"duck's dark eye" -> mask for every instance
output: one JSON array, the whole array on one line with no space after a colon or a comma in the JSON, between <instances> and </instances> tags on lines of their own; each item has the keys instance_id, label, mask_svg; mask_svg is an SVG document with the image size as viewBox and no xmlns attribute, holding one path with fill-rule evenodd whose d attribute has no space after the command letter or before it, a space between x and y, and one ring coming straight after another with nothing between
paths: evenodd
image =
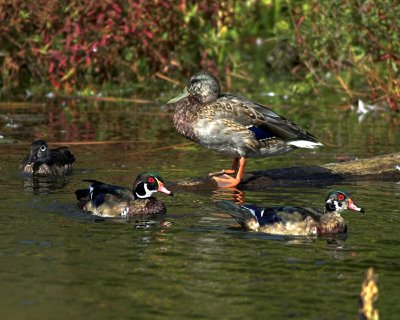
<instances>
[{"instance_id":1,"label":"duck's dark eye","mask_svg":"<svg viewBox=\"0 0 400 320\"><path fill-rule=\"evenodd\" d=\"M47 146L43 145L40 147L40 151L44 152L46 149L46 147Z\"/></svg>"},{"instance_id":2,"label":"duck's dark eye","mask_svg":"<svg viewBox=\"0 0 400 320\"><path fill-rule=\"evenodd\" d=\"M343 201L345 199L345 195L341 193L340 192L337 196L337 198L339 201Z\"/></svg>"},{"instance_id":3,"label":"duck's dark eye","mask_svg":"<svg viewBox=\"0 0 400 320\"><path fill-rule=\"evenodd\" d=\"M151 177L150 177L147 179L148 183L154 183L155 181L155 179Z\"/></svg>"}]
</instances>

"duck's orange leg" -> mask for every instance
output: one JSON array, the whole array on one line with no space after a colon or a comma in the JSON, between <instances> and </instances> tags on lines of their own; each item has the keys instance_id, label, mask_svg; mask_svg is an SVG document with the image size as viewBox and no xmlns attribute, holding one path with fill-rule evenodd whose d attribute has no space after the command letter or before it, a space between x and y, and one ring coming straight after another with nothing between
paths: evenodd
<instances>
[{"instance_id":1,"label":"duck's orange leg","mask_svg":"<svg viewBox=\"0 0 400 320\"><path fill-rule=\"evenodd\" d=\"M237 186L241 181L243 176L244 171L245 167L246 159L247 158L241 157L239 161L239 168L237 172L236 178L234 178L226 174L220 175L222 176L216 176L212 178L217 182L219 188L220 187L224 187L224 188Z\"/></svg>"},{"instance_id":2,"label":"duck's orange leg","mask_svg":"<svg viewBox=\"0 0 400 320\"><path fill-rule=\"evenodd\" d=\"M225 169L218 172L210 173L209 172L209 176L214 176L226 174L234 174L238 170L239 158L234 158L233 160L231 169Z\"/></svg>"}]
</instances>

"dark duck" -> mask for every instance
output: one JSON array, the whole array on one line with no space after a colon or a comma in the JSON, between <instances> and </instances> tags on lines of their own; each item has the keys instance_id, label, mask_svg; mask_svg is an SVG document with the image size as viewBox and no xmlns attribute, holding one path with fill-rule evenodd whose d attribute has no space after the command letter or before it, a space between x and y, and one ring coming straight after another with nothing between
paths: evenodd
<instances>
[{"instance_id":1,"label":"dark duck","mask_svg":"<svg viewBox=\"0 0 400 320\"><path fill-rule=\"evenodd\" d=\"M216 181L219 187L234 187L241 182L243 175L247 158L260 157L266 157L280 155L299 148L315 148L322 145L316 138L297 125L277 114L263 105L253 102L245 98L229 94L221 94L218 80L212 75L206 72L200 72L191 77L183 91L176 97L167 102L176 104L174 116L174 125L178 132L188 139L196 142L205 147L221 152L234 158L231 169L211 174ZM235 177L228 175L237 173Z\"/></svg>"},{"instance_id":2,"label":"dark duck","mask_svg":"<svg viewBox=\"0 0 400 320\"><path fill-rule=\"evenodd\" d=\"M331 191L326 198L323 212L312 208L294 207L278 207L280 206L265 208L246 204L242 205L238 205L233 202L224 200L216 202L217 206L223 209L236 219L239 224L244 228L248 230L280 235L315 235L345 233L347 232L347 225L340 213L346 209L364 213L364 210L356 206L348 194L342 191Z\"/></svg>"},{"instance_id":3,"label":"dark duck","mask_svg":"<svg viewBox=\"0 0 400 320\"><path fill-rule=\"evenodd\" d=\"M90 212L96 215L104 217L121 217L125 218L130 216L139 215L143 215L162 214L166 213L166 205L161 201L154 197L154 193L161 192L171 196L174 194L164 186L164 180L156 173L143 173L137 177L133 185L133 189L104 183L94 180L83 180L91 183L88 188L75 191L78 201L78 205L85 211Z\"/></svg>"},{"instance_id":4,"label":"dark duck","mask_svg":"<svg viewBox=\"0 0 400 320\"><path fill-rule=\"evenodd\" d=\"M62 147L54 149L49 149L47 142L43 140L38 140L33 142L32 143L30 152L23 161L20 166L20 168L23 173L27 173L35 175L50 176L62 176L72 174L72 164L75 160L74 156L66 147Z\"/></svg>"}]
</instances>

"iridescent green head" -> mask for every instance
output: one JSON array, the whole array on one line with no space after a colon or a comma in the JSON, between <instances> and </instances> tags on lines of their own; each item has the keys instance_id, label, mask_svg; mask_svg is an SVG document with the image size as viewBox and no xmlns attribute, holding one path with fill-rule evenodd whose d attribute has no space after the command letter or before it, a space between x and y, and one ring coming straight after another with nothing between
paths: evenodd
<instances>
[{"instance_id":1,"label":"iridescent green head","mask_svg":"<svg viewBox=\"0 0 400 320\"><path fill-rule=\"evenodd\" d=\"M158 173L154 172L146 172L148 173L143 173L138 176L135 181L133 185L133 192L135 197L144 199L152 196L155 192L161 192L173 196L173 193L167 189L164 185L164 181Z\"/></svg>"},{"instance_id":2,"label":"iridescent green head","mask_svg":"<svg viewBox=\"0 0 400 320\"><path fill-rule=\"evenodd\" d=\"M364 212L364 209L357 207L353 201L350 197L349 194L343 191L339 190L332 190L328 195L325 201L325 211L328 212L340 212L347 209L360 212Z\"/></svg>"}]
</instances>

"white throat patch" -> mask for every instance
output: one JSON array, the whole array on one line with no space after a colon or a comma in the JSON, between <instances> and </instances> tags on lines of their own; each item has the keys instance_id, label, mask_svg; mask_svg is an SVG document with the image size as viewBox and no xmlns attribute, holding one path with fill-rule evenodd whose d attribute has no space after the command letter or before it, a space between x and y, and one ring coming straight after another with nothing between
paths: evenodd
<instances>
[{"instance_id":1,"label":"white throat patch","mask_svg":"<svg viewBox=\"0 0 400 320\"><path fill-rule=\"evenodd\" d=\"M344 210L344 206L342 205L341 207L338 202L338 201L330 199L331 200L329 200L326 202L333 203L336 212L339 212Z\"/></svg>"},{"instance_id":2,"label":"white throat patch","mask_svg":"<svg viewBox=\"0 0 400 320\"><path fill-rule=\"evenodd\" d=\"M149 190L147 187L147 183L144 183L144 186L145 194L143 195L138 194L137 192L135 193L138 198L148 198L152 196L152 194L157 192L157 190Z\"/></svg>"}]
</instances>

